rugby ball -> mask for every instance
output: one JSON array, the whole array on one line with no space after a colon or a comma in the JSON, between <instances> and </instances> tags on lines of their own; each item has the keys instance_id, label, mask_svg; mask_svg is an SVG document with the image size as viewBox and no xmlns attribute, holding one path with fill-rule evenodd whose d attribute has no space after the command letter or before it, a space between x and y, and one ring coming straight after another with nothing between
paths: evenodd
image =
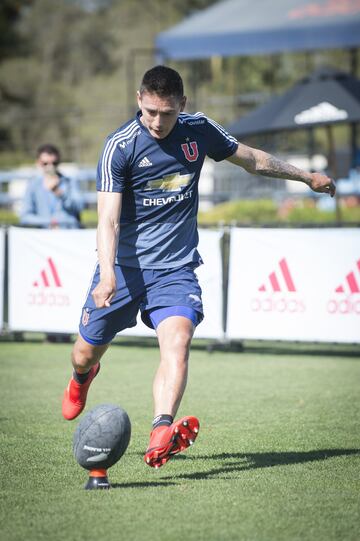
<instances>
[{"instance_id":1,"label":"rugby ball","mask_svg":"<svg viewBox=\"0 0 360 541\"><path fill-rule=\"evenodd\" d=\"M75 430L73 438L73 451L75 458L80 465L87 470L102 469L106 469L112 466L120 459L127 449L130 440L131 432L131 423L127 412L119 406L108 404L102 404L89 411L82 419Z\"/></svg>"}]
</instances>

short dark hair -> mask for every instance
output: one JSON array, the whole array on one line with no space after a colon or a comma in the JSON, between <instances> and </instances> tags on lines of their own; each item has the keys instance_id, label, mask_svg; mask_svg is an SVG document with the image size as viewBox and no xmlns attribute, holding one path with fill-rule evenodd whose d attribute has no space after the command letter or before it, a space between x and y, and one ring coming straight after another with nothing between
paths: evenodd
<instances>
[{"instance_id":1,"label":"short dark hair","mask_svg":"<svg viewBox=\"0 0 360 541\"><path fill-rule=\"evenodd\" d=\"M162 65L159 65L152 68L145 73L142 80L140 88L140 94L146 92L152 94L156 94L160 97L167 97L172 96L179 99L183 98L184 94L183 82L179 73L173 69Z\"/></svg>"},{"instance_id":2,"label":"short dark hair","mask_svg":"<svg viewBox=\"0 0 360 541\"><path fill-rule=\"evenodd\" d=\"M59 161L60 161L61 155L59 150L55 145L49 144L43 144L39 146L37 150L37 155L38 159L39 157L42 153L46 153L48 154L57 156Z\"/></svg>"}]
</instances>

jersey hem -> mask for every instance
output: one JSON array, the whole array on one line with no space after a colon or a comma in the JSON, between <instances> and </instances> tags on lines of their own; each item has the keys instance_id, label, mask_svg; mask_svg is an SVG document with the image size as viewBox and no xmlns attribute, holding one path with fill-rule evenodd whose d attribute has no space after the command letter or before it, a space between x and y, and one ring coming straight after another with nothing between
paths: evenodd
<instances>
[{"instance_id":1,"label":"jersey hem","mask_svg":"<svg viewBox=\"0 0 360 541\"><path fill-rule=\"evenodd\" d=\"M142 265L131 264L131 262L125 262L116 258L114 263L122 267L126 267L135 268L143 270L165 270L179 268L189 266L193 266L193 268L196 268L203 264L203 262L201 258L195 261L191 259L189 260L178 262L174 264L169 263L161 263L157 265Z\"/></svg>"}]
</instances>

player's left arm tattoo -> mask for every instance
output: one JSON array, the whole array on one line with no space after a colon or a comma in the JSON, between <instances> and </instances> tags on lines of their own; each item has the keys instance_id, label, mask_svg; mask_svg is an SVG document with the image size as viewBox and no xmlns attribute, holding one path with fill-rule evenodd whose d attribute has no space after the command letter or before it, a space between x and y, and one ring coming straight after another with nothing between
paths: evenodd
<instances>
[{"instance_id":1,"label":"player's left arm tattoo","mask_svg":"<svg viewBox=\"0 0 360 541\"><path fill-rule=\"evenodd\" d=\"M261 150L252 148L239 143L238 149L228 160L237 165L241 166L250 173L270 177L280 178L301 181L307 184L311 183L311 174L296 167Z\"/></svg>"},{"instance_id":2,"label":"player's left arm tattoo","mask_svg":"<svg viewBox=\"0 0 360 541\"><path fill-rule=\"evenodd\" d=\"M313 191L320 193L326 193L333 197L336 192L336 186L333 180L325 175L320 173L311 173L302 170L261 150L252 148L243 144L239 143L237 149L233 155L228 158L229 161L244 168L248 172L254 174L259 174L263 176L286 179L303 182L309 186Z\"/></svg>"},{"instance_id":3,"label":"player's left arm tattoo","mask_svg":"<svg viewBox=\"0 0 360 541\"><path fill-rule=\"evenodd\" d=\"M256 160L256 173L257 173L263 176L273 177L301 181L309 184L310 180L309 173L301 170L287 162L281 160L271 155L265 153L261 153L264 155L260 157L260 159Z\"/></svg>"}]
</instances>

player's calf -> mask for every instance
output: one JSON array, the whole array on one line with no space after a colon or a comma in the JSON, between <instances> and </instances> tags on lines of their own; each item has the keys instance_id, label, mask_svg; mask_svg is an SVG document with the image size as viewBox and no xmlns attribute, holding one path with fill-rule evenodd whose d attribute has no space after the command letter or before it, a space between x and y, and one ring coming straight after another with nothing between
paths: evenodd
<instances>
[{"instance_id":1,"label":"player's calf","mask_svg":"<svg viewBox=\"0 0 360 541\"><path fill-rule=\"evenodd\" d=\"M73 375L64 393L62 405L62 413L64 418L68 420L73 420L82 412L85 406L88 390L92 381L97 375L100 369L100 362L94 365L86 375Z\"/></svg>"}]
</instances>

